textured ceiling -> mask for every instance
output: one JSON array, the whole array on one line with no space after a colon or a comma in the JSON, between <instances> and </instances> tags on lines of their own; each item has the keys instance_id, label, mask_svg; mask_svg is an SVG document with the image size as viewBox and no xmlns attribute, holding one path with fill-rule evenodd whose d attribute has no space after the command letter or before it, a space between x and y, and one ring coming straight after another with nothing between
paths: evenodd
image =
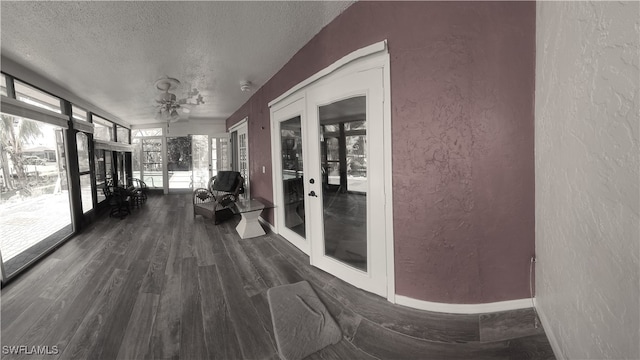
<instances>
[{"instance_id":1,"label":"textured ceiling","mask_svg":"<svg viewBox=\"0 0 640 360\"><path fill-rule=\"evenodd\" d=\"M192 88L197 88L204 97L205 104L192 107L190 119L226 119L250 97L251 93L240 91L240 84L247 80L254 84L254 90L263 85L305 44L327 24L353 2L150 2L2 2L0 6L1 16L1 50L3 56L37 72L76 95L132 124L154 123L155 99L159 92L154 86L156 80L165 76L177 78L183 84L174 92L180 99Z\"/></svg>"}]
</instances>

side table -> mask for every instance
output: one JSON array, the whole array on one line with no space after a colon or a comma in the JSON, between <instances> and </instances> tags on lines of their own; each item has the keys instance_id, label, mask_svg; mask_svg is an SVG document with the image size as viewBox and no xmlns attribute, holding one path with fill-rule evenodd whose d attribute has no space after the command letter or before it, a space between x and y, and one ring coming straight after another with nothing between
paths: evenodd
<instances>
[{"instance_id":1,"label":"side table","mask_svg":"<svg viewBox=\"0 0 640 360\"><path fill-rule=\"evenodd\" d=\"M238 211L242 216L241 220L237 226L236 230L242 239L250 238L265 235L266 233L258 221L259 216L263 209L274 207L264 200L251 199L249 200L239 200L235 203Z\"/></svg>"}]
</instances>

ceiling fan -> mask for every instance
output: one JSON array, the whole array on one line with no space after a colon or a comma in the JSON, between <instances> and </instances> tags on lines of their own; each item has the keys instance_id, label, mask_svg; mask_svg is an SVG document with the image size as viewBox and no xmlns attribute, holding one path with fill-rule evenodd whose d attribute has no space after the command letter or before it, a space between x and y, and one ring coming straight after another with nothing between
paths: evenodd
<instances>
[{"instance_id":1,"label":"ceiling fan","mask_svg":"<svg viewBox=\"0 0 640 360\"><path fill-rule=\"evenodd\" d=\"M166 77L166 76L154 82L157 90L162 91L162 93L155 98L157 111L156 116L157 119L169 122L175 122L183 118L187 118L190 111L190 106L184 106L187 105L196 105L205 104L202 96L196 88L192 89L187 93L187 97L178 99L174 93L168 91L177 89L180 85L180 81L174 78Z\"/></svg>"}]
</instances>

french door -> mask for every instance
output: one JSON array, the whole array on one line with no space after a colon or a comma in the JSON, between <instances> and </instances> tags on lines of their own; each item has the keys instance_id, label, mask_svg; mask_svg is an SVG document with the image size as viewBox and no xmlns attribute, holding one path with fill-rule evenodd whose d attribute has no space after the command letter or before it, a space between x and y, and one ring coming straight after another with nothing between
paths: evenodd
<instances>
[{"instance_id":1,"label":"french door","mask_svg":"<svg viewBox=\"0 0 640 360\"><path fill-rule=\"evenodd\" d=\"M310 255L311 264L356 286L382 296L387 296L385 189L383 130L383 68L373 68L320 82L307 89L302 98L272 112L273 129L278 139L274 145L274 151L279 155L274 162L278 232L293 244Z\"/></svg>"},{"instance_id":2,"label":"french door","mask_svg":"<svg viewBox=\"0 0 640 360\"><path fill-rule=\"evenodd\" d=\"M309 191L307 197L309 205L310 226L311 264L359 287L382 296L386 296L386 264L384 176L383 117L383 73L381 68L375 68L335 79L310 89L307 94L309 181Z\"/></svg>"}]
</instances>

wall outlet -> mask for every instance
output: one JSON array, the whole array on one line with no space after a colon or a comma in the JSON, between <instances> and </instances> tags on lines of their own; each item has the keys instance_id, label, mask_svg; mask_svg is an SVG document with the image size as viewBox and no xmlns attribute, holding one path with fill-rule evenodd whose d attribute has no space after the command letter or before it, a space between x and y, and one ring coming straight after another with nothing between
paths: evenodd
<instances>
[{"instance_id":1,"label":"wall outlet","mask_svg":"<svg viewBox=\"0 0 640 360\"><path fill-rule=\"evenodd\" d=\"M264 166L262 166L262 173L264 174L266 171L266 167Z\"/></svg>"}]
</instances>

